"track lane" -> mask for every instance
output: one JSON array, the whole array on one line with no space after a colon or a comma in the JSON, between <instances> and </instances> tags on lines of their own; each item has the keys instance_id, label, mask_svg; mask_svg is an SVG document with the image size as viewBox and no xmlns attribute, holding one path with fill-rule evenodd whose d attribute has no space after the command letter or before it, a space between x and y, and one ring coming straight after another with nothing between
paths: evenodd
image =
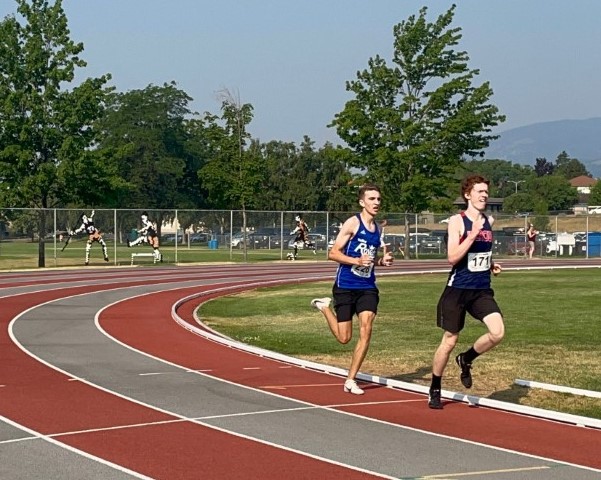
<instances>
[{"instance_id":1,"label":"track lane","mask_svg":"<svg viewBox=\"0 0 601 480\"><path fill-rule=\"evenodd\" d=\"M302 395L307 395L311 398L309 400L314 403L314 398L313 396L317 395L318 397L326 392L330 388L330 390L335 388L336 391L340 390L340 383L336 383L332 386L324 385L317 385L311 388L290 388L290 384L286 384L289 386L284 385L283 388L287 388L289 390L294 390L295 394L291 398L298 400L304 401L302 397L298 398L295 395L299 395L299 392L302 392ZM249 370L247 369L244 376L252 380L251 381L253 388L265 389L266 391L270 390L264 387L274 387L273 382L267 383L268 379L273 378L271 372L266 373L265 371L253 370ZM158 344L162 344L163 351L167 347L165 340L172 337L167 337L164 335L171 335L171 328L170 328L163 331L158 335L159 339ZM217 279L215 277L209 278L212 276L207 273L209 272L202 272L206 275L202 278L208 282L212 282ZM323 403L319 402L315 402L316 405L328 405L332 404L328 402L328 393L326 393L325 396L327 398L323 398ZM292 380L297 380L300 382L305 381L305 376L296 377L296 372L292 376ZM358 408L362 409L366 406L360 405L352 405L348 407L341 406L336 408L352 408L350 409ZM108 285L103 285L92 287L100 290L102 289L112 288ZM348 403L350 395L340 395L344 401L343 403ZM123 282L130 287L134 287L140 283L134 282ZM315 274L315 266L312 265L306 273L310 273ZM136 310L138 311L144 311L144 306L137 305L139 306L134 309L134 314ZM176 296L177 298L178 294L180 299L182 294L187 294L190 292L181 290ZM289 273L282 275L280 269L280 278L288 278L290 277ZM281 369L278 373L274 368L276 377L281 378L282 374ZM146 323L142 324L142 328L148 327L148 316L145 317ZM370 400L372 400L372 396L377 393L375 388L373 391L370 391ZM274 270L271 266L269 269L260 269L264 273ZM239 276L246 275L246 273L242 273L243 270L239 270L238 275L234 275L234 277ZM371 411L376 409L373 404L368 407ZM290 375L290 369L284 371L286 376ZM194 340L197 346L197 354L198 352L198 340L196 337ZM390 389L382 388L377 391L390 391ZM329 383L333 383L332 381L333 377L328 376ZM303 372L303 369L298 369L303 376L307 372ZM366 414L365 410L358 412L362 415ZM253 426L253 428L259 427L260 422ZM178 344L176 350L180 351L180 345ZM206 358L211 358L215 356L211 354ZM56 384L56 387L60 388L60 382ZM304 385L301 383L294 383L294 385ZM88 413L91 415L95 412L89 411ZM248 274L249 278L251 278L253 274ZM270 275L260 277L264 279ZM277 387L282 387L282 385L274 385ZM406 405L403 404L402 408L405 409ZM160 295L161 294L154 294L153 296ZM128 315L128 317L133 317L133 315ZM227 283L227 280L224 280L224 283ZM187 333L188 337L190 335L188 331ZM382 407L383 410L386 410L386 408ZM223 357L223 352L222 350L221 354ZM160 275L157 271L157 275L160 276ZM415 396L415 393L410 395ZM479 410L486 410L484 409L476 409ZM257 368L254 366L250 368ZM313 374L315 372L308 372ZM256 477L259 478L265 478L263 477ZM546 478L552 478L550 477L543 477ZM286 270L290 270L287 267ZM203 269L199 269L200 272ZM164 303L162 300L160 303ZM162 338L162 342L159 340ZM221 362L221 363L223 367L223 362ZM216 365L217 368L220 365ZM231 372L232 375L235 372ZM420 411L417 411L418 415ZM83 438L82 436L77 438ZM127 303L128 301L122 302ZM163 311L160 315L162 316ZM244 354L247 356L249 354ZM214 363L219 363L218 361ZM352 436L352 431L350 433ZM575 476L571 478L576 478ZM302 273L305 275L305 272ZM232 277L230 276L228 279ZM329 392L330 394L333 392ZM222 346L221 349L223 350ZM336 402L333 403L336 404ZM368 414L371 415L371 413ZM248 282L243 282L246 283ZM123 287L118 287L121 288ZM229 352L228 355L229 357ZM282 367L277 367L280 368ZM353 403L355 402L350 402ZM423 411L422 414L423 416ZM168 424L171 425L173 424ZM108 448L110 447L105 447ZM323 462L318 462L321 463ZM161 477L156 477L159 478ZM277 477L280 478L282 477ZM347 478L349 477L344 477ZM587 477L582 477L585 478Z\"/></svg>"}]
</instances>

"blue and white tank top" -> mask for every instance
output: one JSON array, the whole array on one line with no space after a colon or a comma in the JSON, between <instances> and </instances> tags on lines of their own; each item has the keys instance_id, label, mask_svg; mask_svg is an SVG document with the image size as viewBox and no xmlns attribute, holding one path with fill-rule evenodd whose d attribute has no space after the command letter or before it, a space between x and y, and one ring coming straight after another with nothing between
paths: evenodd
<instances>
[{"instance_id":1,"label":"blue and white tank top","mask_svg":"<svg viewBox=\"0 0 601 480\"><path fill-rule=\"evenodd\" d=\"M488 217L484 216L484 226L464 257L453 267L450 273L447 285L457 288L466 289L490 289L491 281L492 249L493 241L492 229ZM472 228L473 223L463 211L461 214L464 225L464 232L460 239L460 243L464 241L467 237Z\"/></svg>"},{"instance_id":2,"label":"blue and white tank top","mask_svg":"<svg viewBox=\"0 0 601 480\"><path fill-rule=\"evenodd\" d=\"M381 240L378 226L374 222L374 231L370 232L363 223L360 214L356 214L359 221L359 227L356 233L347 243L343 249L343 253L348 256L356 258L360 257L364 254L368 254L372 259L376 259L377 251L381 244ZM335 285L340 288L347 289L369 289L376 288L374 269L374 262L369 266L363 266L339 264L336 276Z\"/></svg>"}]
</instances>

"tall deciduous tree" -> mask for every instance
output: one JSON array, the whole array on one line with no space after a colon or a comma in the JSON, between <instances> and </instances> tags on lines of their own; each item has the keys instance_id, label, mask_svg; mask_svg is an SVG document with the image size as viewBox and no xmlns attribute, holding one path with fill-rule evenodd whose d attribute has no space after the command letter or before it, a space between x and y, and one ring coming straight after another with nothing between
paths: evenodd
<instances>
[{"instance_id":1,"label":"tall deciduous tree","mask_svg":"<svg viewBox=\"0 0 601 480\"><path fill-rule=\"evenodd\" d=\"M552 175L554 171L555 165L551 162L549 162L546 158L542 157L540 158L536 158L535 163L534 170L537 176L538 177L542 177L548 175Z\"/></svg>"},{"instance_id":2,"label":"tall deciduous tree","mask_svg":"<svg viewBox=\"0 0 601 480\"><path fill-rule=\"evenodd\" d=\"M554 173L556 175L561 175L569 180L579 176L591 176L585 165L576 158L572 158L563 150L556 158Z\"/></svg>"},{"instance_id":3,"label":"tall deciduous tree","mask_svg":"<svg viewBox=\"0 0 601 480\"><path fill-rule=\"evenodd\" d=\"M347 88L354 96L332 122L338 134L357 154L354 166L364 169L366 178L379 183L387 194L388 208L409 212L418 212L428 208L433 198L444 195L448 181L464 157L480 155L494 137L490 129L505 120L496 107L489 102L493 92L487 81L478 86L474 84L479 71L468 67L468 53L455 50L461 37L461 29L451 27L455 9L454 5L431 24L426 19L427 7L421 8L418 17L414 15L394 27L394 48L391 66L379 55L369 59L367 69L357 73L357 80L347 82Z\"/></svg>"},{"instance_id":4,"label":"tall deciduous tree","mask_svg":"<svg viewBox=\"0 0 601 480\"><path fill-rule=\"evenodd\" d=\"M246 209L253 208L260 198L259 192L264 173L262 158L260 152L260 146L257 141L251 143L251 137L247 129L253 117L253 108L251 104L242 104L238 96L234 96L229 90L224 90L218 94L222 102L221 108L222 112L221 120L223 125L218 125L215 121L209 129L214 139L216 153L214 157L205 164L198 174L211 199L221 201L221 208L237 208L242 210L243 222L243 232L247 229ZM244 259L247 255L246 246L247 242L244 242Z\"/></svg>"},{"instance_id":5,"label":"tall deciduous tree","mask_svg":"<svg viewBox=\"0 0 601 480\"><path fill-rule=\"evenodd\" d=\"M95 132L91 125L102 114L108 76L87 79L71 90L66 89L74 80L76 69L87 65L79 56L84 49L83 44L72 42L61 0L57 0L52 4L46 0L16 0L18 15L8 15L0 24L0 147L0 178L3 184L0 195L3 204L18 207L49 208L73 198L73 189L67 184L64 173L70 171L67 165L81 160L86 154L86 150L93 145ZM39 267L45 266L43 238L46 233L45 215L41 215L38 231L39 241Z\"/></svg>"},{"instance_id":6,"label":"tall deciduous tree","mask_svg":"<svg viewBox=\"0 0 601 480\"><path fill-rule=\"evenodd\" d=\"M118 201L121 208L156 209L154 217L160 231L162 225L165 220L173 220L174 214L172 209L176 206L185 207L195 207L194 202L187 197L186 166L190 157L187 151L189 134L187 126L187 117L191 112L188 105L192 99L173 82L159 86L150 84L143 89L113 94L105 115L100 124L102 131L102 138L99 144L99 150L117 161L119 174L127 183L128 188L121 191Z\"/></svg>"}]
</instances>

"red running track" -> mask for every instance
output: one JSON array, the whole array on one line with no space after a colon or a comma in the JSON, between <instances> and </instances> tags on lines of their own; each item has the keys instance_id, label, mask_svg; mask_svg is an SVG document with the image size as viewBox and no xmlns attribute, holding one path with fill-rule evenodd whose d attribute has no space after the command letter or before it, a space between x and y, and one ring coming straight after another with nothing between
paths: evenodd
<instances>
[{"instance_id":1,"label":"red running track","mask_svg":"<svg viewBox=\"0 0 601 480\"><path fill-rule=\"evenodd\" d=\"M368 474L233 435L150 408L76 381L40 363L15 346L8 334L8 323L22 311L52 299L110 288L141 285L143 281L127 281L122 279L117 283L70 288L0 299L0 345L2 349L1 384L12 386L0 395L0 413L15 422L85 452L153 478L242 478L375 478ZM340 388L319 388L320 384L332 384L332 376L294 366L281 375L281 363L218 344L183 329L171 319L171 308L182 298L212 287L192 287L152 294L148 297L127 300L105 309L100 318L101 325L111 336L136 349L191 370L211 369L211 374L232 382L317 405L350 404L339 409L363 416L579 465L601 469L601 460L598 454L601 436L599 431L483 408L473 408L461 403L449 402L443 412L431 412L425 406L425 397L409 392L377 386L368 387L370 406L361 405L363 398L343 394ZM177 309L179 315L190 322L198 300L190 300ZM254 374L240 373L250 363L261 367ZM409 399L420 400L399 405L372 402L388 402ZM289 389L290 384L315 385L315 388ZM108 429L115 426L140 424L140 428ZM203 437L203 449L189 439ZM231 290L245 288L244 284L232 283ZM232 451L236 451L236 463L231 462ZM85 432L60 436L60 432ZM177 277L165 282L178 282ZM149 297L153 308L148 308Z\"/></svg>"}]
</instances>

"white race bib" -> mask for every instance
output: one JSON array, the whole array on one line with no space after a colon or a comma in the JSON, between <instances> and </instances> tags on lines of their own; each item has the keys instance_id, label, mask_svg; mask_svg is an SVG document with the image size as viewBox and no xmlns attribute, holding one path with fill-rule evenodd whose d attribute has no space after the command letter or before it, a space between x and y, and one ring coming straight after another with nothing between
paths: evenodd
<instances>
[{"instance_id":1,"label":"white race bib","mask_svg":"<svg viewBox=\"0 0 601 480\"><path fill-rule=\"evenodd\" d=\"M485 271L490 270L491 264L492 252L468 252L468 260L467 267L470 272L481 272Z\"/></svg>"},{"instance_id":2,"label":"white race bib","mask_svg":"<svg viewBox=\"0 0 601 480\"><path fill-rule=\"evenodd\" d=\"M355 265L351 267L351 272L355 275L359 277L365 278L369 278L371 274L373 268L373 264L369 265L371 266L359 266Z\"/></svg>"}]
</instances>

